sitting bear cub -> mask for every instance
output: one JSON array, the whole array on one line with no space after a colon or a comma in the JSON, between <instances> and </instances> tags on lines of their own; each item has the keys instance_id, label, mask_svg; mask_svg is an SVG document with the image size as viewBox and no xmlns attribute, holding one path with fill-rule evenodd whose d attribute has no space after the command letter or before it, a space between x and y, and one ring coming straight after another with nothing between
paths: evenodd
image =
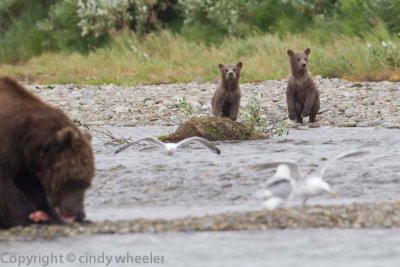
<instances>
[{"instance_id":1,"label":"sitting bear cub","mask_svg":"<svg viewBox=\"0 0 400 267\"><path fill-rule=\"evenodd\" d=\"M236 121L239 113L241 94L239 86L240 73L244 63L240 62L235 65L224 65L220 63L219 67L221 74L221 80L215 93L212 99L212 106L213 114L216 116L228 117L234 121Z\"/></svg>"},{"instance_id":2,"label":"sitting bear cub","mask_svg":"<svg viewBox=\"0 0 400 267\"><path fill-rule=\"evenodd\" d=\"M309 116L309 122L312 123L316 122L316 116L318 113L320 106L319 91L318 91L311 75L308 70L308 57L310 53L310 48L306 48L304 51L295 53L291 50L287 50L290 60L291 74L288 80L288 85L286 90L286 94L289 117L291 120L295 120L299 123L303 123L303 117Z\"/></svg>"}]
</instances>

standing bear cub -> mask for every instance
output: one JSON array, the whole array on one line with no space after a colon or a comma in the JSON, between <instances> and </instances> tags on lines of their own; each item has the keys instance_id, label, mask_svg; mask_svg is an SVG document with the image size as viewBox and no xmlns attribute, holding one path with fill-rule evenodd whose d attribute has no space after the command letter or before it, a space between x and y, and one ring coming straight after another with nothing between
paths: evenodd
<instances>
[{"instance_id":1,"label":"standing bear cub","mask_svg":"<svg viewBox=\"0 0 400 267\"><path fill-rule=\"evenodd\" d=\"M213 114L216 116L228 117L234 121L236 121L239 113L241 94L239 86L240 73L244 63L240 62L235 65L226 65L220 64L218 65L221 73L221 80L217 89L212 99L212 106Z\"/></svg>"},{"instance_id":2,"label":"standing bear cub","mask_svg":"<svg viewBox=\"0 0 400 267\"><path fill-rule=\"evenodd\" d=\"M56 223L80 221L84 218L84 195L86 190L91 184L94 173L94 160L89 135L81 133L71 120L60 110L52 107L41 100L15 81L9 78L3 77L0 81L0 228L7 228L19 225L26 225L37 222Z\"/></svg>"},{"instance_id":3,"label":"standing bear cub","mask_svg":"<svg viewBox=\"0 0 400 267\"><path fill-rule=\"evenodd\" d=\"M308 70L308 57L310 53L310 48L308 48L303 51L295 53L294 51L288 49L287 53L290 59L291 73L288 81L288 85L286 90L286 94L289 117L291 120L295 120L299 123L303 123L303 117L309 116L309 122L313 124L316 120L316 116L319 110L320 106L319 91L318 91L311 75Z\"/></svg>"}]
</instances>

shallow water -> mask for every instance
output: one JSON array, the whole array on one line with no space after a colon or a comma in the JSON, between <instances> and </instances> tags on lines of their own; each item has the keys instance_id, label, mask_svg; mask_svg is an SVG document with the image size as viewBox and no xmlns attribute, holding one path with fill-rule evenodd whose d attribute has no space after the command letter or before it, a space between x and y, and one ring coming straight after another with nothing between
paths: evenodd
<instances>
[{"instance_id":1,"label":"shallow water","mask_svg":"<svg viewBox=\"0 0 400 267\"><path fill-rule=\"evenodd\" d=\"M71 238L52 241L38 242L34 245L27 243L0 244L3 262L10 261L12 256L42 256L41 263L37 257L35 266L44 266L52 254L59 258L51 260L50 266L107 266L106 255L109 260L109 266L144 266L199 267L210 266L227 267L244 266L249 267L322 266L326 267L349 266L355 267L390 266L397 267L400 260L400 230L337 230L311 229L309 230L273 230L265 232L173 233L150 235L146 234L128 235L109 235ZM130 261L126 255L143 256L150 255L163 257L163 264L141 264ZM15 264L1 264L1 266L18 266ZM60 263L60 254L62 257L63 263Z\"/></svg>"},{"instance_id":2,"label":"shallow water","mask_svg":"<svg viewBox=\"0 0 400 267\"><path fill-rule=\"evenodd\" d=\"M347 150L358 148L369 149L371 153L362 157L340 161L330 167L326 179L339 196L336 200L325 196L311 199L309 203L320 204L347 203L357 201L383 201L399 199L400 175L399 130L352 128L345 129L326 128L304 130L290 130L289 136L262 141L236 142L216 142L222 151L221 157L196 146L187 147L171 157L154 151L140 152L136 146L117 155L113 154L117 146L105 145L99 138L103 139L101 135L95 133L94 144L97 172L92 189L87 193L86 210L90 220L116 220L138 218L175 218L190 215L198 215L237 210L261 210L260 202L254 197L254 192L260 188L272 171L258 173L250 172L247 167L257 163L279 159L293 159L298 160L304 173L311 171L319 164ZM10 255L47 255L61 253L65 257L72 252L76 257L83 256L82 264L76 259L73 264L58 264L53 260L51 266L107 266L102 263L95 264L87 256L97 256L96 260L101 260L102 253L115 257L109 266L133 266L137 265L156 266L347 266L397 266L400 261L400 230L349 230L310 229L306 230L274 230L262 232L180 233L154 234L83 236L45 241L0 243L0 251L8 260ZM150 135L156 136L174 129L166 127L127 128L107 128L116 136L137 138ZM153 255L166 257L163 264L117 264L115 256L128 254L133 255ZM295 199L291 205L298 205L301 200ZM43 262L31 266L46 266ZM19 266L15 264L6 264L0 266Z\"/></svg>"},{"instance_id":3,"label":"shallow water","mask_svg":"<svg viewBox=\"0 0 400 267\"><path fill-rule=\"evenodd\" d=\"M93 140L96 157L97 175L87 196L87 216L94 220L105 220L128 219L140 217L153 218L173 218L188 215L197 215L234 210L261 209L260 202L253 196L274 170L258 173L249 171L247 167L254 164L277 159L291 159L298 160L304 173L311 171L319 164L345 151L356 148L371 150L370 155L338 161L330 167L325 178L338 194L338 199L331 199L325 196L312 199L309 203L327 204L342 203L357 201L385 201L399 198L400 180L400 161L399 144L400 138L398 130L362 128L319 128L303 130L291 130L288 136L269 140L240 142L216 142L223 153L219 156L199 146L187 147L170 157L155 151L138 152L139 147L133 147L118 154L112 154L118 146L106 146L98 139ZM167 127L126 128L108 128L116 137L130 137L137 138L151 135L155 136L174 130ZM300 200L294 200L293 205L297 205Z\"/></svg>"}]
</instances>

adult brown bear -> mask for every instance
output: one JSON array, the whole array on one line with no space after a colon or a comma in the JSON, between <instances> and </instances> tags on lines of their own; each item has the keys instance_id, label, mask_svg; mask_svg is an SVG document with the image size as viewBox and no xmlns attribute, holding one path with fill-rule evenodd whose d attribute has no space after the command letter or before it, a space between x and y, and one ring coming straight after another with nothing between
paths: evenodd
<instances>
[{"instance_id":1,"label":"adult brown bear","mask_svg":"<svg viewBox=\"0 0 400 267\"><path fill-rule=\"evenodd\" d=\"M90 142L90 135L82 134L79 130L61 110L52 107L42 101L15 81L3 76L0 80L0 228L6 228L18 225L27 225L34 222L58 223L64 221L81 221L84 217L83 201L86 189L90 186L94 173L94 160Z\"/></svg>"}]
</instances>

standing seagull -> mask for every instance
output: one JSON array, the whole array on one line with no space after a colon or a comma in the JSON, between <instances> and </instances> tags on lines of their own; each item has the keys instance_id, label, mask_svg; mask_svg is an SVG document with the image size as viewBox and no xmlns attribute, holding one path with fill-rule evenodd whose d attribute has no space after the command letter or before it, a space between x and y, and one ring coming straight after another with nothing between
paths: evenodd
<instances>
[{"instance_id":1,"label":"standing seagull","mask_svg":"<svg viewBox=\"0 0 400 267\"><path fill-rule=\"evenodd\" d=\"M157 147L157 146L161 148L163 152L164 152L169 155L171 155L175 153L180 146L185 145L189 143L195 142L199 142L200 143L209 149L213 152L217 154L220 154L221 152L215 145L206 139L199 137L191 137L183 140L177 143L164 143L157 139L153 137L146 137L137 140L118 149L115 153L118 153L130 147L131 146L140 142L147 142L153 144L150 148Z\"/></svg>"},{"instance_id":2,"label":"standing seagull","mask_svg":"<svg viewBox=\"0 0 400 267\"><path fill-rule=\"evenodd\" d=\"M303 205L305 205L309 197L316 196L326 193L330 194L332 197L336 197L336 193L332 191L329 184L322 178L326 171L327 167L335 161L340 159L367 154L367 151L359 151L357 150L343 153L329 161L322 167L319 168L309 176L304 177L299 168L298 162L290 160L276 161L266 163L253 166L253 169L260 170L274 167L278 167L276 173L267 181L267 189L263 191L258 195L267 199L265 203L266 207L270 209L273 209L281 205L291 198L295 193L303 198Z\"/></svg>"}]
</instances>

